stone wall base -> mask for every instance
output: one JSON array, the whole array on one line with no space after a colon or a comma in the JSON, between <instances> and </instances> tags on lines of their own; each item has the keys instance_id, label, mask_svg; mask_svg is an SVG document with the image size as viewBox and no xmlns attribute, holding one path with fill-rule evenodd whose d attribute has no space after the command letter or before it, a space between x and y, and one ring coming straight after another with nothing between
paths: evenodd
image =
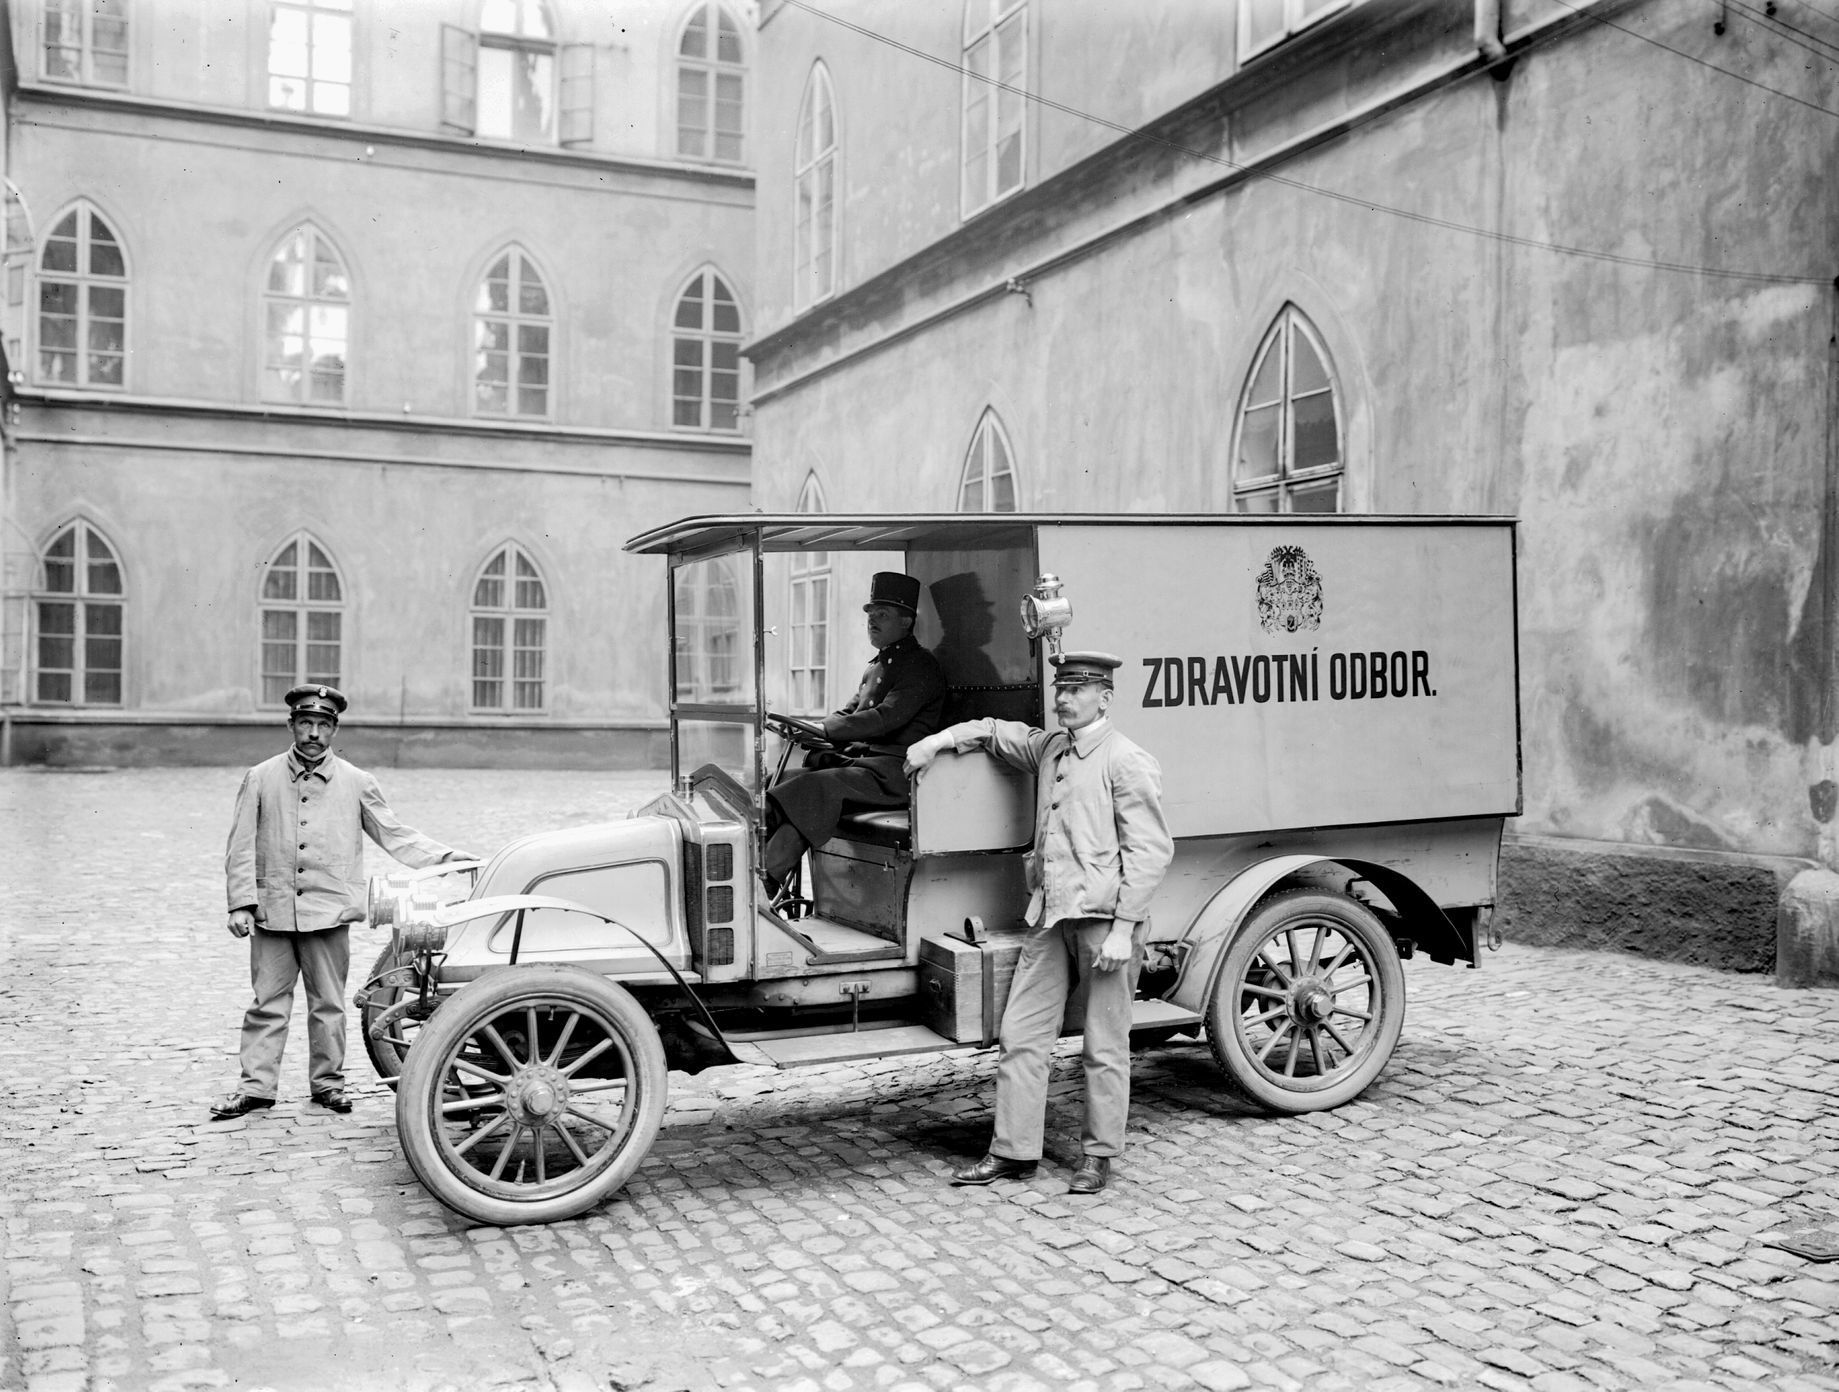
<instances>
[{"instance_id":1,"label":"stone wall base","mask_svg":"<svg viewBox=\"0 0 1839 1392\"><path fill-rule=\"evenodd\" d=\"M334 745L340 754L365 767L442 767L625 770L669 768L669 733L662 729L608 726L502 727L428 724L384 725L343 722ZM266 721L56 722L14 717L7 724L6 763L66 767L230 766L254 764L285 747L286 731L280 715Z\"/></svg>"},{"instance_id":2,"label":"stone wall base","mask_svg":"<svg viewBox=\"0 0 1839 1392\"><path fill-rule=\"evenodd\" d=\"M1531 944L1611 950L1732 971L1777 973L1782 985L1839 984L1839 877L1796 858L1742 855L1539 836L1511 835L1503 841L1495 922L1505 939Z\"/></svg>"}]
</instances>

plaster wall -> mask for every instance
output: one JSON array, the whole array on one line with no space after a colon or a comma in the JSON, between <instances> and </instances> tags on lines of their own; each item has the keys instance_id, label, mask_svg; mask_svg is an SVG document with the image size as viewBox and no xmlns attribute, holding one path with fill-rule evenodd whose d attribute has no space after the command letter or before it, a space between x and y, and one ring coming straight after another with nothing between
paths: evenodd
<instances>
[{"instance_id":1,"label":"plaster wall","mask_svg":"<svg viewBox=\"0 0 1839 1392\"><path fill-rule=\"evenodd\" d=\"M1345 195L1337 200L1268 180L1238 184L1042 275L1026 289L926 323L923 316L986 277L993 259L1028 249L967 244L898 314L921 329L876 349L872 318L851 324L853 357L802 379L841 340L812 315L814 338L790 330L760 358L764 395L754 418L758 500L788 510L808 469L818 471L831 510L952 509L969 436L985 406L999 411L1015 449L1024 509L1224 510L1235 409L1257 344L1285 302L1301 308L1324 336L1341 390L1349 507L1380 512L1495 512L1519 515L1525 832L1782 856L1816 856L1826 843L1811 795L1833 735L1818 728L1822 668L1819 602L1832 298L1823 269L1834 225L1833 154L1832 83L1795 49L1737 24L1719 41L1697 15L1652 5L1626 7L1617 22L1680 52L1676 55L1603 25L1580 25L1522 56L1504 82L1479 74L1431 93L1282 165L1285 178ZM1348 101L1336 75L1313 87L1258 96L1260 129L1293 132L1323 103ZM1099 227L1113 210L1100 188L1083 186L1069 220ZM1562 252L1565 248L1744 275L1697 274ZM763 261L771 264L775 186L762 186Z\"/></svg>"},{"instance_id":2,"label":"plaster wall","mask_svg":"<svg viewBox=\"0 0 1839 1392\"><path fill-rule=\"evenodd\" d=\"M593 51L594 114L591 139L571 143L571 148L641 159L676 161L676 53L685 23L701 0L653 0L614 7L583 0L549 0L559 45L588 45ZM129 37L130 87L140 95L180 104L261 111L268 109L268 6L224 4L219 0L159 0L133 7ZM352 12L351 112L326 121L433 133L442 129L442 33L446 26L477 33L479 0L393 0L386 6L356 6ZM37 24L42 0L9 6L26 82L43 79ZM730 3L751 62L753 30L746 18L750 3Z\"/></svg>"},{"instance_id":3,"label":"plaster wall","mask_svg":"<svg viewBox=\"0 0 1839 1392\"><path fill-rule=\"evenodd\" d=\"M476 717L481 724L664 719L666 656L663 564L621 551L625 538L689 512L737 510L747 497L744 479L689 485L664 480L484 469L467 470L226 456L203 450L132 454L84 447L39 449L21 460L16 495L19 525L38 547L79 514L103 530L123 565L126 595L124 709L220 716L256 711L260 697L259 589L264 566L289 537L304 528L337 564L343 587L342 684L358 715L416 720L466 718L470 703L470 603L477 572L507 540L525 548L543 573L547 603L545 714Z\"/></svg>"},{"instance_id":4,"label":"plaster wall","mask_svg":"<svg viewBox=\"0 0 1839 1392\"><path fill-rule=\"evenodd\" d=\"M49 226L77 196L96 203L123 244L130 274L128 393L249 403L261 400L262 294L269 263L281 239L304 220L315 223L339 250L353 285L347 391L350 410L470 415L471 319L479 282L507 245L521 246L544 275L553 318L551 418L558 424L670 429L670 313L689 278L704 265L716 266L747 312L751 296L751 189L745 185L583 166L537 166L454 151L353 143L309 133L253 131L162 119L141 121L63 104L36 104L16 137L16 175Z\"/></svg>"}]
</instances>

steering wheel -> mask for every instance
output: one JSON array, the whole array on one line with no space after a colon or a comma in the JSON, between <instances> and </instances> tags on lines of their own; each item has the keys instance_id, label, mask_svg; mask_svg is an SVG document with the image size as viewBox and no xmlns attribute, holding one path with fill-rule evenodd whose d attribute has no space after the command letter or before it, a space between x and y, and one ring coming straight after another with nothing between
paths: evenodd
<instances>
[{"instance_id":1,"label":"steering wheel","mask_svg":"<svg viewBox=\"0 0 1839 1392\"><path fill-rule=\"evenodd\" d=\"M765 728L808 751L833 749L834 745L826 736L821 725L794 717L784 715L769 711L764 718Z\"/></svg>"}]
</instances>

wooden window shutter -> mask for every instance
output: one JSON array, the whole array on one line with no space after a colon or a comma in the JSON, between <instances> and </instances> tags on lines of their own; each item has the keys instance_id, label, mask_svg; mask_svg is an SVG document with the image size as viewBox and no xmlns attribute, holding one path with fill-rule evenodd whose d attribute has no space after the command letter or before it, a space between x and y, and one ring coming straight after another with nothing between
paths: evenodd
<instances>
[{"instance_id":1,"label":"wooden window shutter","mask_svg":"<svg viewBox=\"0 0 1839 1392\"><path fill-rule=\"evenodd\" d=\"M559 140L562 145L590 144L593 138L595 48L590 44L572 44L561 47L560 115Z\"/></svg>"},{"instance_id":2,"label":"wooden window shutter","mask_svg":"<svg viewBox=\"0 0 1839 1392\"><path fill-rule=\"evenodd\" d=\"M444 127L472 134L476 128L477 78L477 37L471 31L451 25L442 24L442 101L441 122Z\"/></svg>"}]
</instances>

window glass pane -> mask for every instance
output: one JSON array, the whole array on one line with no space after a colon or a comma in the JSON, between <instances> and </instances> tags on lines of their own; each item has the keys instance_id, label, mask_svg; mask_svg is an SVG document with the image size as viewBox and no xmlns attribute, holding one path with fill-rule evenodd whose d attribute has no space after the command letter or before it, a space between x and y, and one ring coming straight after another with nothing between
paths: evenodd
<instances>
[{"instance_id":1,"label":"window glass pane","mask_svg":"<svg viewBox=\"0 0 1839 1392\"><path fill-rule=\"evenodd\" d=\"M549 309L546 288L534 267L527 261L521 261L521 272L519 298L519 312L528 315L548 315Z\"/></svg>"},{"instance_id":2,"label":"window glass pane","mask_svg":"<svg viewBox=\"0 0 1839 1392\"><path fill-rule=\"evenodd\" d=\"M718 23L718 44L716 56L719 62L727 64L740 64L743 60L741 37L737 26L727 12L717 7Z\"/></svg>"},{"instance_id":3,"label":"window glass pane","mask_svg":"<svg viewBox=\"0 0 1839 1392\"><path fill-rule=\"evenodd\" d=\"M1292 469L1303 470L1335 463L1339 459L1332 393L1324 392L1293 401L1292 430Z\"/></svg>"},{"instance_id":4,"label":"window glass pane","mask_svg":"<svg viewBox=\"0 0 1839 1392\"><path fill-rule=\"evenodd\" d=\"M1284 29L1284 12L1285 0L1240 0L1244 7L1246 43L1248 50L1256 50L1280 35Z\"/></svg>"},{"instance_id":5,"label":"window glass pane","mask_svg":"<svg viewBox=\"0 0 1839 1392\"><path fill-rule=\"evenodd\" d=\"M719 278L711 277L711 328L717 332L730 333L740 333L741 327L738 306L727 287Z\"/></svg>"},{"instance_id":6,"label":"window glass pane","mask_svg":"<svg viewBox=\"0 0 1839 1392\"><path fill-rule=\"evenodd\" d=\"M77 606L73 603L40 601L38 605L38 628L41 635L73 635L76 631Z\"/></svg>"},{"instance_id":7,"label":"window glass pane","mask_svg":"<svg viewBox=\"0 0 1839 1392\"><path fill-rule=\"evenodd\" d=\"M1240 433L1240 449L1237 472L1240 478L1273 476L1278 472L1278 450L1279 406L1272 405L1248 410L1243 415Z\"/></svg>"},{"instance_id":8,"label":"window glass pane","mask_svg":"<svg viewBox=\"0 0 1839 1392\"><path fill-rule=\"evenodd\" d=\"M125 262L119 247L112 233L104 222L92 213L89 220L90 226L89 270L92 275L120 278L125 275Z\"/></svg>"},{"instance_id":9,"label":"window glass pane","mask_svg":"<svg viewBox=\"0 0 1839 1392\"><path fill-rule=\"evenodd\" d=\"M86 631L90 636L117 638L122 634L122 609L119 604L92 603L84 605Z\"/></svg>"},{"instance_id":10,"label":"window glass pane","mask_svg":"<svg viewBox=\"0 0 1839 1392\"><path fill-rule=\"evenodd\" d=\"M85 671L85 704L116 705L121 704L121 676L119 670L99 670L92 668Z\"/></svg>"},{"instance_id":11,"label":"window glass pane","mask_svg":"<svg viewBox=\"0 0 1839 1392\"><path fill-rule=\"evenodd\" d=\"M1269 514L1278 512L1278 497L1275 490L1270 490L1240 495L1237 500L1237 507L1240 512L1260 514Z\"/></svg>"},{"instance_id":12,"label":"window glass pane","mask_svg":"<svg viewBox=\"0 0 1839 1392\"><path fill-rule=\"evenodd\" d=\"M37 699L42 702L67 702L71 701L72 681L68 669L61 671L42 670L42 662L38 680L38 692Z\"/></svg>"},{"instance_id":13,"label":"window glass pane","mask_svg":"<svg viewBox=\"0 0 1839 1392\"><path fill-rule=\"evenodd\" d=\"M262 611L262 622L263 638L267 640L292 642L297 634L298 615L295 610L269 610Z\"/></svg>"},{"instance_id":14,"label":"window glass pane","mask_svg":"<svg viewBox=\"0 0 1839 1392\"><path fill-rule=\"evenodd\" d=\"M1291 332L1292 373L1291 390L1293 394L1300 395L1329 389L1330 384L1328 375L1316 350L1303 330L1293 326Z\"/></svg>"},{"instance_id":15,"label":"window glass pane","mask_svg":"<svg viewBox=\"0 0 1839 1392\"><path fill-rule=\"evenodd\" d=\"M679 51L682 56L698 58L707 56L708 38L707 10L698 9L687 24L681 41Z\"/></svg>"},{"instance_id":16,"label":"window glass pane","mask_svg":"<svg viewBox=\"0 0 1839 1392\"><path fill-rule=\"evenodd\" d=\"M1290 511L1294 513L1334 513L1338 511L1339 491L1339 479L1333 479L1320 483L1295 486L1290 493Z\"/></svg>"},{"instance_id":17,"label":"window glass pane","mask_svg":"<svg viewBox=\"0 0 1839 1392\"><path fill-rule=\"evenodd\" d=\"M1273 336L1260 360L1247 396L1247 404L1252 407L1273 403L1279 400L1282 388L1281 375L1281 346L1279 337Z\"/></svg>"}]
</instances>

